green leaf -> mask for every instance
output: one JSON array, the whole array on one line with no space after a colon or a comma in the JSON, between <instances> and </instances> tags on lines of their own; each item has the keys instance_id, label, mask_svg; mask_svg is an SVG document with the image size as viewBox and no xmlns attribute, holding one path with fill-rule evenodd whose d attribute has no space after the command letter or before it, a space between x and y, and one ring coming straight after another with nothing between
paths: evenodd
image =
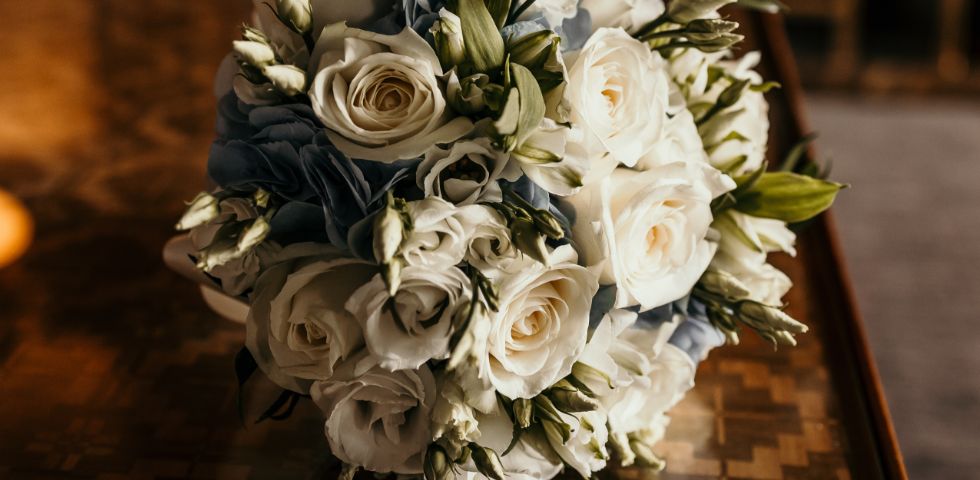
<instances>
[{"instance_id":1,"label":"green leaf","mask_svg":"<svg viewBox=\"0 0 980 480\"><path fill-rule=\"evenodd\" d=\"M740 194L735 208L739 211L752 216L777 219L790 223L797 223L810 219L829 208L832 204L837 194L845 185L788 172L769 172L762 175L754 185Z\"/></svg>"},{"instance_id":2,"label":"green leaf","mask_svg":"<svg viewBox=\"0 0 980 480\"><path fill-rule=\"evenodd\" d=\"M503 39L495 21L483 0L459 0L458 7L466 50L469 58L477 72L485 73L503 66L505 49Z\"/></svg>"},{"instance_id":3,"label":"green leaf","mask_svg":"<svg viewBox=\"0 0 980 480\"><path fill-rule=\"evenodd\" d=\"M520 114L515 135L515 145L521 145L532 133L538 129L545 115L546 107L541 89L531 71L519 64L512 64L511 69L515 87L520 92Z\"/></svg>"},{"instance_id":4,"label":"green leaf","mask_svg":"<svg viewBox=\"0 0 980 480\"><path fill-rule=\"evenodd\" d=\"M486 0L486 6L498 29L503 28L506 23L512 4L511 0Z\"/></svg>"},{"instance_id":5,"label":"green leaf","mask_svg":"<svg viewBox=\"0 0 980 480\"><path fill-rule=\"evenodd\" d=\"M749 89L755 92L767 93L773 89L780 88L782 87L779 82L771 81L767 81L760 84L754 84L750 85Z\"/></svg>"}]
</instances>

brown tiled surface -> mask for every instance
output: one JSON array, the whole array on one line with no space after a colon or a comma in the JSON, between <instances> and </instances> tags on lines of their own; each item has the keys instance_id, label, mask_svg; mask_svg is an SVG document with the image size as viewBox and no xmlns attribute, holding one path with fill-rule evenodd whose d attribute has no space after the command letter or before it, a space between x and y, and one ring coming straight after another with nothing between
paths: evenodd
<instances>
[{"instance_id":1,"label":"brown tiled surface","mask_svg":"<svg viewBox=\"0 0 980 480\"><path fill-rule=\"evenodd\" d=\"M232 359L244 339L240 327L220 321L204 307L194 287L163 268L158 254L184 201L200 189L214 114L210 80L249 4L238 0L179 2L166 0L35 0L31 2L0 2L0 45L4 45L0 95L0 186L23 198L37 218L37 240L24 260L0 272L0 478L300 478L331 475L315 472L326 448L317 411L305 403L290 421L242 427L237 417ZM700 369L697 387L675 411L667 440L656 447L671 462L662 479L872 478L863 446L861 416L853 423L842 406L852 407L837 385L847 385L823 348L825 311L804 270L808 252L822 246L805 240L801 260L779 259L799 284L790 299L793 312L814 327L797 348L775 351L747 334L743 346L721 348ZM606 473L602 478L647 479L641 471ZM255 396L271 393L260 385Z\"/></svg>"}]
</instances>

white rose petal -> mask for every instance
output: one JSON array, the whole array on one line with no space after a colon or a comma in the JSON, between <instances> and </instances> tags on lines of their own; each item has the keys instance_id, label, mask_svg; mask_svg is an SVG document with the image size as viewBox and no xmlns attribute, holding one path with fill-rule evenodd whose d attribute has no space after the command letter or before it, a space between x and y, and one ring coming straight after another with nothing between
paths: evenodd
<instances>
[{"instance_id":1,"label":"white rose petal","mask_svg":"<svg viewBox=\"0 0 980 480\"><path fill-rule=\"evenodd\" d=\"M527 258L523 262L513 264L506 277L499 281L499 311L491 314L491 332L488 340L489 354L483 367L497 391L509 398L532 398L571 372L572 366L584 348L588 329L591 301L598 288L595 275L577 264L575 251L569 244L553 251L550 258L551 268Z\"/></svg>"},{"instance_id":2,"label":"white rose petal","mask_svg":"<svg viewBox=\"0 0 980 480\"><path fill-rule=\"evenodd\" d=\"M631 167L644 155L661 136L667 116L669 86L665 62L647 46L620 29L603 28L594 33L581 51L566 58L566 62L570 64L566 94L571 113L572 123L584 130L588 142L597 142L613 161Z\"/></svg>"},{"instance_id":3,"label":"white rose petal","mask_svg":"<svg viewBox=\"0 0 980 480\"><path fill-rule=\"evenodd\" d=\"M640 172L620 168L597 185L587 187L568 199L575 209L573 236L586 264L598 269L602 285L617 285L616 308L638 305L644 310L664 305L685 296L703 273L714 254L715 247L706 239L712 220L710 204L713 198L712 192L707 188L702 169L683 163L673 163Z\"/></svg>"},{"instance_id":4,"label":"white rose petal","mask_svg":"<svg viewBox=\"0 0 980 480\"><path fill-rule=\"evenodd\" d=\"M467 306L471 299L469 278L457 268L434 269L422 266L407 266L400 273L401 282L393 298L389 295L388 288L381 276L377 275L352 294L346 305L347 310L360 321L368 350L376 357L382 367L389 370L414 369L433 359L443 359L447 357L453 322L462 307Z\"/></svg>"},{"instance_id":5,"label":"white rose petal","mask_svg":"<svg viewBox=\"0 0 980 480\"><path fill-rule=\"evenodd\" d=\"M432 440L430 415L438 395L435 380L427 365L419 369L390 372L378 366L367 368L355 358L343 364L331 380L313 383L311 394L314 401L326 415L325 432L332 453L345 463L378 473L421 474L423 453Z\"/></svg>"},{"instance_id":6,"label":"white rose petal","mask_svg":"<svg viewBox=\"0 0 980 480\"><path fill-rule=\"evenodd\" d=\"M503 218L492 207L485 207L470 209L471 214L468 223L474 226L469 239L465 260L488 277L497 278L504 272L516 261L521 261L522 254L513 244L511 240L511 234Z\"/></svg>"},{"instance_id":7,"label":"white rose petal","mask_svg":"<svg viewBox=\"0 0 980 480\"><path fill-rule=\"evenodd\" d=\"M316 256L297 256L296 260L281 262L265 271L257 281L246 325L246 345L261 369L270 379L284 388L303 393L307 391L311 381L330 379L337 363L358 350L363 344L360 326L357 320L345 310L344 304L356 288L368 281L376 272L376 267L364 261L343 257L340 251L310 244L287 248L287 253L296 254L320 250Z\"/></svg>"},{"instance_id":8,"label":"white rose petal","mask_svg":"<svg viewBox=\"0 0 980 480\"><path fill-rule=\"evenodd\" d=\"M408 265L417 265L435 269L458 265L463 259L467 250L469 238L473 230L475 219L483 218L478 211L486 207L475 205L457 207L439 197L429 197L421 200L408 203L408 212L412 220L412 230L401 246L400 252Z\"/></svg>"},{"instance_id":9,"label":"white rose petal","mask_svg":"<svg viewBox=\"0 0 980 480\"><path fill-rule=\"evenodd\" d=\"M593 30L602 27L620 27L631 33L660 16L666 10L663 0L582 0L581 7L589 11L593 24Z\"/></svg>"},{"instance_id":10,"label":"white rose petal","mask_svg":"<svg viewBox=\"0 0 980 480\"><path fill-rule=\"evenodd\" d=\"M314 111L327 128L330 141L350 157L389 163L402 159L416 159L435 144L451 142L472 131L473 123L465 117L454 117L447 105L439 80L443 72L436 54L425 40L408 27L397 35L384 35L348 27L340 22L325 28L317 43L313 55L317 70L309 93Z\"/></svg>"},{"instance_id":11,"label":"white rose petal","mask_svg":"<svg viewBox=\"0 0 980 480\"><path fill-rule=\"evenodd\" d=\"M535 14L541 14L547 23L553 28L560 27L565 19L574 18L578 11L578 0L537 0L527 11L521 18L526 20Z\"/></svg>"}]
</instances>

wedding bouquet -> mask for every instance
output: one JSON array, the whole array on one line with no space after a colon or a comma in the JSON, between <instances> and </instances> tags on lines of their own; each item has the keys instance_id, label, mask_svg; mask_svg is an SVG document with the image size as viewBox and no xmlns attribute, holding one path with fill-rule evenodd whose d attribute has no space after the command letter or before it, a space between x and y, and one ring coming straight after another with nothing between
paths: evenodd
<instances>
[{"instance_id":1,"label":"wedding bouquet","mask_svg":"<svg viewBox=\"0 0 980 480\"><path fill-rule=\"evenodd\" d=\"M284 392L262 417L280 417L307 396L323 411L328 447L350 477L358 470L416 478L551 478L568 469L586 478L609 465L663 468L650 446L663 437L669 409L692 387L697 364L715 346L736 342L745 326L774 343L791 345L806 328L780 309L791 280L767 262L768 252L794 252L795 235L786 225L805 221L829 207L841 185L824 180L812 167L769 172L764 161L768 128L766 91L777 86L754 73L758 53L736 57L731 47L743 39L717 10L733 0L482 0L256 0L253 16L219 74L217 138L210 152L208 175L216 187L193 200L177 228L190 231L194 261L227 295L247 301L246 345L235 361L241 383L258 368ZM764 10L779 8L774 0L739 1Z\"/></svg>"}]
</instances>

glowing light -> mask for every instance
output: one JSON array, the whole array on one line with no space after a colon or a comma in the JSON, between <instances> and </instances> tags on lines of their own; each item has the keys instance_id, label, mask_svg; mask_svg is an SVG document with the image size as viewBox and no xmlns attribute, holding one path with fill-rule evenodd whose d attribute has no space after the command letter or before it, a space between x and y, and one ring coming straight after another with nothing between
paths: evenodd
<instances>
[{"instance_id":1,"label":"glowing light","mask_svg":"<svg viewBox=\"0 0 980 480\"><path fill-rule=\"evenodd\" d=\"M33 235L33 220L23 204L7 192L0 190L0 269L15 261L24 254L31 242Z\"/></svg>"}]
</instances>

